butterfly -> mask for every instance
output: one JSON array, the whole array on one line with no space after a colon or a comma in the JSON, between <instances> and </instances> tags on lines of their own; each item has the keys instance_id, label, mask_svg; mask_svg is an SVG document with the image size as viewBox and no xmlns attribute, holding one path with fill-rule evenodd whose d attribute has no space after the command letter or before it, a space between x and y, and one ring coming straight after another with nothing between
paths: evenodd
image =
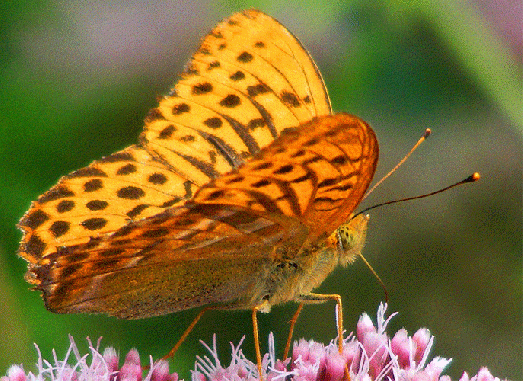
<instances>
[{"instance_id":1,"label":"butterfly","mask_svg":"<svg viewBox=\"0 0 523 381\"><path fill-rule=\"evenodd\" d=\"M27 280L42 292L46 307L56 313L103 313L126 319L138 319L202 306L269 311L271 306L289 301L310 302L336 298L341 308L338 296L311 293L337 265L350 263L363 248L367 219L362 215L352 218L374 175L378 159L378 143L372 128L358 117L346 113L333 114L322 77L311 57L296 38L275 19L257 10L248 10L233 15L216 26L204 39L175 86L148 115L138 144L128 147L61 178L56 185L37 199L19 222L23 235L18 254L28 262Z\"/></svg>"}]
</instances>

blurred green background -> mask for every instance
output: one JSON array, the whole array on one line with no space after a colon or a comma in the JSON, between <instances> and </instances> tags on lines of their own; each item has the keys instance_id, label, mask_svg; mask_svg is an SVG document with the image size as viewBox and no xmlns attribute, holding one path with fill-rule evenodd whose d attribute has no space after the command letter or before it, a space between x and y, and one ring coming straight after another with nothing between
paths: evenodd
<instances>
[{"instance_id":1,"label":"blurred green background","mask_svg":"<svg viewBox=\"0 0 523 381\"><path fill-rule=\"evenodd\" d=\"M523 105L522 96L523 38L521 34L522 8L518 1L364 1L326 2L250 1L186 2L161 0L120 2L89 0L85 1L3 1L1 7L0 88L0 326L0 376L13 363L24 363L29 370L37 359L33 343L38 343L45 358L51 359L51 347L63 357L71 333L83 349L86 337L103 337L102 346L114 346L122 355L133 346L144 356L160 357L169 350L197 312L191 310L168 316L137 321L122 321L104 316L56 315L47 311L39 295L24 282L25 262L15 256L21 235L14 226L34 199L54 184L60 176L135 142L147 111L156 105L156 96L166 94L200 40L217 22L238 10L257 7L284 23L308 48L324 76L335 110L355 113L372 124L380 141L380 162L377 180L397 163L428 126L434 134L403 167L375 191L362 206L432 191L480 171L482 180L430 198L372 210L365 255L385 282L390 294L390 312L399 311L391 329L428 327L437 339L432 354L454 359L447 373L457 379L463 371L473 374L486 365L496 376L522 380L522 197ZM254 360L250 312L212 312L205 316L179 351L171 368L187 379L196 355L207 355L198 338L209 343L216 332L224 364L228 359L230 341L236 343L245 335L244 353ZM321 287L318 292L343 294L347 331L354 330L358 316L366 310L373 318L383 294L372 273L359 261L351 267L337 270ZM334 305L306 306L298 323L295 337L328 341L335 337ZM293 305L285 305L259 318L263 343L271 330L276 334L278 351L283 349Z\"/></svg>"}]
</instances>

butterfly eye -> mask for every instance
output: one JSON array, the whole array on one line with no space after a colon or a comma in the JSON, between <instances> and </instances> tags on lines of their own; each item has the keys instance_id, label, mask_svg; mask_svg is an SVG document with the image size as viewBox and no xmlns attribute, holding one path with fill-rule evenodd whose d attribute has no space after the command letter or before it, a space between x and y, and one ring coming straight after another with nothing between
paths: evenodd
<instances>
[{"instance_id":1,"label":"butterfly eye","mask_svg":"<svg viewBox=\"0 0 523 381\"><path fill-rule=\"evenodd\" d=\"M354 245L355 241L354 232L350 230L347 226L343 225L344 226L340 226L337 230L338 240L339 249L343 252L346 252L352 249Z\"/></svg>"}]
</instances>

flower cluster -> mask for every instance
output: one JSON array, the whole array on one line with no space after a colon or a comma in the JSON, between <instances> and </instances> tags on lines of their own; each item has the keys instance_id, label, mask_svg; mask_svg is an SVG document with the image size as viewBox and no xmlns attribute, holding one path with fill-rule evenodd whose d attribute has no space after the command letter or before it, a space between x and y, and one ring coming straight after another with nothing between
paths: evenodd
<instances>
[{"instance_id":1,"label":"flower cluster","mask_svg":"<svg viewBox=\"0 0 523 381\"><path fill-rule=\"evenodd\" d=\"M36 366L37 370L35 374L31 372L25 372L22 366L16 365L11 366L7 372L7 376L1 377L0 381L42 381L46 380L55 381L178 381L178 374L169 374L168 362L161 360L153 364L143 379L143 371L138 352L134 349L128 352L123 365L119 368L119 358L114 348L106 348L102 355L99 350L99 343L95 348L88 338L90 354L81 355L72 337L70 337L70 346L63 360L59 360L53 350L53 361L49 362L43 359L37 345L38 359Z\"/></svg>"},{"instance_id":2,"label":"flower cluster","mask_svg":"<svg viewBox=\"0 0 523 381\"><path fill-rule=\"evenodd\" d=\"M386 305L381 305L377 315L377 322L375 326L367 314L363 314L358 323L356 335L350 335L343 340L343 350L340 354L336 339L327 345L302 339L295 343L291 359L276 360L273 335L269 336L269 353L265 355L262 364L264 372L263 379L269 381L342 381L348 369L351 381L377 381L400 380L425 381L451 381L450 376L440 376L451 360L437 357L429 361L429 355L434 339L426 328L419 329L413 336L409 336L406 330L399 330L391 340L385 330L394 314L387 318L385 315ZM26 373L21 366L13 365L0 381L125 381L178 381L177 373L170 374L167 362L161 361L155 363L150 359L150 369L144 374L137 350L131 350L127 355L121 368L115 349L108 348L102 353L90 343L90 355L81 356L71 337L71 344L64 360L58 360L56 353L52 362L43 360L38 350L37 374ZM204 343L211 356L198 357L192 375L192 381L250 381L259 380L257 365L246 358L241 349L242 340L237 346L232 346L232 359L228 366L222 366L218 357L216 342L214 337L212 348ZM500 379L491 375L487 368L482 368L477 375L470 377L465 372L459 381L500 381Z\"/></svg>"}]
</instances>

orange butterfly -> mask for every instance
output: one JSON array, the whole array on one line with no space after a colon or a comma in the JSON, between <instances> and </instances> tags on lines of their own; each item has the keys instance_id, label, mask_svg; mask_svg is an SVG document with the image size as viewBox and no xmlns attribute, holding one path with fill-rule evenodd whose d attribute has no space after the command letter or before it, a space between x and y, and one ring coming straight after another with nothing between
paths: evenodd
<instances>
[{"instance_id":1,"label":"orange butterfly","mask_svg":"<svg viewBox=\"0 0 523 381\"><path fill-rule=\"evenodd\" d=\"M336 298L341 308L340 296L311 294L336 265L349 263L362 250L367 220L362 216L351 220L351 215L363 197L373 177L378 159L378 144L373 130L359 118L346 114L333 115L321 75L308 53L288 30L272 18L256 10L249 10L232 16L218 25L204 40L175 87L146 118L139 144L124 149L60 179L59 183L35 201L18 225L25 233L18 253L29 262L27 280L41 290L48 310L60 313L104 313L122 318L133 319L165 314L199 306L268 311L272 305L290 301L310 302Z\"/></svg>"}]
</instances>

